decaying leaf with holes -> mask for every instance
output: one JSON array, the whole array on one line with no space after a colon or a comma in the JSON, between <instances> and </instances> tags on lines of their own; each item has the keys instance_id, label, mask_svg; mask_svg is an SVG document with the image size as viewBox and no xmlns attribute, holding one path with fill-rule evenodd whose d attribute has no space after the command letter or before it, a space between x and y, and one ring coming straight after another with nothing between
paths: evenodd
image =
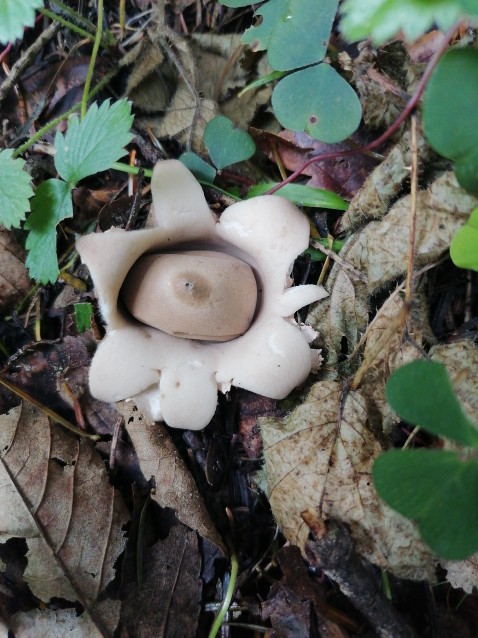
<instances>
[{"instance_id":1,"label":"decaying leaf with holes","mask_svg":"<svg viewBox=\"0 0 478 638\"><path fill-rule=\"evenodd\" d=\"M265 468L264 475L266 490L274 515L287 539L303 549L309 531L300 514L307 509L315 510L324 520L335 519L348 524L356 541L358 552L375 564L389 570L398 576L420 580L427 578L434 582L434 558L422 542L412 523L394 512L379 499L372 482L371 471L374 459L381 453L382 447L367 426L367 404L359 391L344 395L342 385L332 381L318 382L311 388L303 403L283 419L262 418L260 422L264 445Z\"/></svg>"},{"instance_id":2,"label":"decaying leaf with holes","mask_svg":"<svg viewBox=\"0 0 478 638\"><path fill-rule=\"evenodd\" d=\"M104 463L88 441L78 439L57 425L50 425L48 418L36 408L26 403L0 418L0 471L2 526L0 541L4 543L13 538L25 539L27 564L23 576L33 595L47 604L52 598L60 598L71 602L71 608L78 603L86 609L78 618L77 631L80 626L89 636L111 636L116 628L119 616L119 602L111 599L105 591L115 577L115 562L125 546L126 539L122 528L128 519L128 514L119 495L109 482Z\"/></svg>"}]
</instances>

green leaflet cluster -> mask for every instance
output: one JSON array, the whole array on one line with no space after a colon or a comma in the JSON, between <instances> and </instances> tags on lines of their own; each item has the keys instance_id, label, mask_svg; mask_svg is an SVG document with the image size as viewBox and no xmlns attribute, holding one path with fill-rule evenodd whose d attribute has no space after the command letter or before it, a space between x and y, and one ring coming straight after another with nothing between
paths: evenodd
<instances>
[{"instance_id":1,"label":"green leaflet cluster","mask_svg":"<svg viewBox=\"0 0 478 638\"><path fill-rule=\"evenodd\" d=\"M315 0L270 0L261 5L255 13L263 19L260 25L251 27L244 33L243 41L256 51L267 50L268 62L273 70L285 76L277 83L272 96L274 114L283 127L295 131L305 131L315 138L327 143L334 143L347 138L357 129L361 118L361 107L357 96L348 83L328 64L324 62L334 20L338 7L338 0L323 0L319 3ZM234 0L221 0L222 4L233 7L244 6L251 3Z\"/></svg>"},{"instance_id":2,"label":"green leaflet cluster","mask_svg":"<svg viewBox=\"0 0 478 638\"><path fill-rule=\"evenodd\" d=\"M387 400L400 417L409 423L418 425L429 432L448 439L464 447L463 451L457 452L429 449L391 450L378 457L373 468L373 477L378 493L393 509L416 522L424 540L439 557L454 560L463 559L478 551L478 510L476 503L478 492L478 462L476 456L478 445L478 428L465 414L456 396L444 365L422 359L403 366L390 377L386 388Z\"/></svg>"},{"instance_id":3,"label":"green leaflet cluster","mask_svg":"<svg viewBox=\"0 0 478 638\"><path fill-rule=\"evenodd\" d=\"M26 243L28 254L26 263L32 277L43 284L56 281L59 271L56 250L56 228L61 221L74 215L71 192L79 180L109 168L125 154L125 147L133 137L130 131L133 119L130 102L120 100L112 105L106 100L99 108L95 103L89 108L85 117L80 121L76 115L72 117L65 135L57 131L54 144L55 154L55 168L62 179L52 178L40 184L34 193L30 184L30 176L23 170L24 160L12 158L13 152L10 148L0 152L0 222L7 228L19 228L27 213L32 210L23 226L28 232Z\"/></svg>"},{"instance_id":4,"label":"green leaflet cluster","mask_svg":"<svg viewBox=\"0 0 478 638\"><path fill-rule=\"evenodd\" d=\"M475 0L344 0L341 10L343 15L341 23L341 29L346 38L351 41L357 41L370 37L375 45L382 44L401 30L407 40L414 40L436 25L443 30L447 30L459 19L465 17L478 17L478 6Z\"/></svg>"},{"instance_id":5,"label":"green leaflet cluster","mask_svg":"<svg viewBox=\"0 0 478 638\"><path fill-rule=\"evenodd\" d=\"M35 19L35 11L44 5L43 0L3 0L0 4L0 44L6 44L22 37L24 27L29 26L33 26Z\"/></svg>"}]
</instances>

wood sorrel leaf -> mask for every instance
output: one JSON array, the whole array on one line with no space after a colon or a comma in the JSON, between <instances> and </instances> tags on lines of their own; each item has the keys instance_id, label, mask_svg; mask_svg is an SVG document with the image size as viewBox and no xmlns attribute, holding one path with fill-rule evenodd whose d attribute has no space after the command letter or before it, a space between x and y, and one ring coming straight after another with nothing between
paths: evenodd
<instances>
[{"instance_id":1,"label":"wood sorrel leaf","mask_svg":"<svg viewBox=\"0 0 478 638\"><path fill-rule=\"evenodd\" d=\"M455 265L462 268L478 271L478 208L474 208L466 224L458 230L451 243L450 250L450 256Z\"/></svg>"},{"instance_id":2,"label":"wood sorrel leaf","mask_svg":"<svg viewBox=\"0 0 478 638\"><path fill-rule=\"evenodd\" d=\"M415 449L413 450L392 450L378 457L373 466L373 476L376 488L382 499L395 510L416 522L424 540L438 556L453 560L464 559L478 550L478 508L476 504L476 497L478 493L478 463L474 460L461 461L457 453L434 450Z\"/></svg>"},{"instance_id":3,"label":"wood sorrel leaf","mask_svg":"<svg viewBox=\"0 0 478 638\"><path fill-rule=\"evenodd\" d=\"M204 136L204 142L207 148L212 161L218 170L235 163L249 159L255 152L255 144L251 136L246 132L234 127L233 121L223 116L216 116L206 125Z\"/></svg>"},{"instance_id":4,"label":"wood sorrel leaf","mask_svg":"<svg viewBox=\"0 0 478 638\"><path fill-rule=\"evenodd\" d=\"M465 446L478 447L478 428L465 414L456 396L446 369L443 365L428 360L420 360L406 364L394 372L387 383L386 390L387 400L400 417L411 424L418 425L431 433L446 437Z\"/></svg>"},{"instance_id":5,"label":"wood sorrel leaf","mask_svg":"<svg viewBox=\"0 0 478 638\"><path fill-rule=\"evenodd\" d=\"M357 128L360 122L362 112L358 97L352 88L330 65L323 63L291 74L280 80L275 88L272 98L272 103L276 117L285 128L295 131L305 131L315 138L327 143L339 142L350 136Z\"/></svg>"},{"instance_id":6,"label":"wood sorrel leaf","mask_svg":"<svg viewBox=\"0 0 478 638\"><path fill-rule=\"evenodd\" d=\"M246 44L250 44L254 50L267 50L268 61L272 69L282 71L291 70L311 64L322 61L325 57L335 15L337 11L338 0L322 0L318 4L317 0L270 0L258 8L256 13L262 17L262 22L257 26L253 26L244 33L243 40Z\"/></svg>"},{"instance_id":7,"label":"wood sorrel leaf","mask_svg":"<svg viewBox=\"0 0 478 638\"><path fill-rule=\"evenodd\" d=\"M196 179L211 183L214 181L216 174L216 170L199 156L193 152L189 151L182 154L179 159L193 174L196 178Z\"/></svg>"},{"instance_id":8,"label":"wood sorrel leaf","mask_svg":"<svg viewBox=\"0 0 478 638\"><path fill-rule=\"evenodd\" d=\"M455 161L455 170L457 179L461 186L474 193L478 193L478 49L453 49L446 52L439 62L428 83L423 100L423 121L425 134L431 146L441 155Z\"/></svg>"}]
</instances>

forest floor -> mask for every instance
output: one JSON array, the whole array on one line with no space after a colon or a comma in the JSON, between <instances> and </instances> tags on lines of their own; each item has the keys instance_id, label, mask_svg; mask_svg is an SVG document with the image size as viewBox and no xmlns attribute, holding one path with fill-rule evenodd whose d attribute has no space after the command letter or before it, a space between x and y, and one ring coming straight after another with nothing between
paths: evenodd
<instances>
[{"instance_id":1,"label":"forest floor","mask_svg":"<svg viewBox=\"0 0 478 638\"><path fill-rule=\"evenodd\" d=\"M292 274L295 284L323 284L329 295L296 316L314 330L313 349L321 351L322 366L281 402L235 387L219 395L216 413L208 427L199 431L175 429L148 420L132 402L106 403L90 396L88 374L93 356L106 331L91 277L74 247L81 235L116 228L143 229L152 202L148 179L112 169L81 180L73 191L73 215L58 226L57 249L60 274L55 283L34 283L26 269L25 230L0 230L0 358L0 636L15 638L30 636L212 637L266 636L280 638L410 637L469 638L478 636L477 560L440 561L421 539L415 526L384 506L374 490L371 474L374 459L386 448L403 446L414 428L394 416L385 399L385 384L393 369L423 356L444 364L467 384L455 390L470 412L478 405L476 337L478 311L476 274L455 267L447 255L451 238L478 201L459 187L448 163L433 153L421 136L419 114L371 152L333 158L304 168L296 183L332 191L350 205L346 211L315 205L302 207L310 222L311 248L296 259ZM218 113L252 136L257 150L252 159L224 167L204 187L206 201L218 215L259 183L279 182L320 153L351 151L376 139L397 119L442 39L435 31L410 46L397 39L377 49L365 42L349 46L333 33L334 64L358 92L364 117L352 139L332 145L280 127L271 110L272 82L263 83L239 97L239 91L268 72L265 53L253 53L241 44L241 36L254 20L251 8L229 9L215 0L126 0L123 30L120 0L105 1L104 25L112 39L99 52L93 77L99 103L129 98L135 118L126 164L148 168L191 151L210 162L204 142L204 127ZM92 51L92 40L41 14L20 40L0 48L0 148L17 148L41 128L81 102ZM65 133L68 122L61 120L22 154L35 187L58 174L52 158L55 132ZM65 4L83 17L82 28L98 21L93 3L70 1ZM441 441L421 431L413 438L413 446L441 448ZM416 252L410 254L410 224L416 223ZM410 217L414 187L418 187L416 220ZM73 15L59 9L57 13L75 24Z\"/></svg>"}]
</instances>

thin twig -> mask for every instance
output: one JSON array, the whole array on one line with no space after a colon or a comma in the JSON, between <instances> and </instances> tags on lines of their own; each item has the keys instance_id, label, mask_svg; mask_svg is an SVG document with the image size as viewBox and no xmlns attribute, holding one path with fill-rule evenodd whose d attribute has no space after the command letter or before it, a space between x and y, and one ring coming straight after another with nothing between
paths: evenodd
<instances>
[{"instance_id":1,"label":"thin twig","mask_svg":"<svg viewBox=\"0 0 478 638\"><path fill-rule=\"evenodd\" d=\"M39 36L12 67L9 75L0 86L0 108L7 95L17 82L25 69L29 66L32 61L51 38L56 34L60 27L59 24L53 23L43 32Z\"/></svg>"},{"instance_id":2,"label":"thin twig","mask_svg":"<svg viewBox=\"0 0 478 638\"><path fill-rule=\"evenodd\" d=\"M416 633L408 623L407 619L398 612L380 589L376 575L370 564L356 552L354 540L345 525L329 520L326 527L315 511L307 510L300 515L311 530L314 540L305 541L305 554L312 565L322 570L330 579L334 581L351 602L367 619L381 638L415 638Z\"/></svg>"},{"instance_id":3,"label":"thin twig","mask_svg":"<svg viewBox=\"0 0 478 638\"><path fill-rule=\"evenodd\" d=\"M405 303L410 304L412 295L413 273L415 257L416 232L417 210L418 167L418 144L417 119L414 114L411 119L411 149L412 155L411 178L411 192L410 215L410 225L408 251L407 274L405 288Z\"/></svg>"},{"instance_id":4,"label":"thin twig","mask_svg":"<svg viewBox=\"0 0 478 638\"><path fill-rule=\"evenodd\" d=\"M350 264L333 251L325 247L318 242L311 240L310 245L324 254L328 257L336 262L345 270L351 273L354 277L358 279L364 283L367 283L367 277L362 273L356 269Z\"/></svg>"},{"instance_id":5,"label":"thin twig","mask_svg":"<svg viewBox=\"0 0 478 638\"><path fill-rule=\"evenodd\" d=\"M0 375L0 384L24 400L32 404L46 414L50 418L72 432L76 434L94 441L102 440L100 436L86 433L71 423L53 410L43 404L21 389Z\"/></svg>"}]
</instances>

